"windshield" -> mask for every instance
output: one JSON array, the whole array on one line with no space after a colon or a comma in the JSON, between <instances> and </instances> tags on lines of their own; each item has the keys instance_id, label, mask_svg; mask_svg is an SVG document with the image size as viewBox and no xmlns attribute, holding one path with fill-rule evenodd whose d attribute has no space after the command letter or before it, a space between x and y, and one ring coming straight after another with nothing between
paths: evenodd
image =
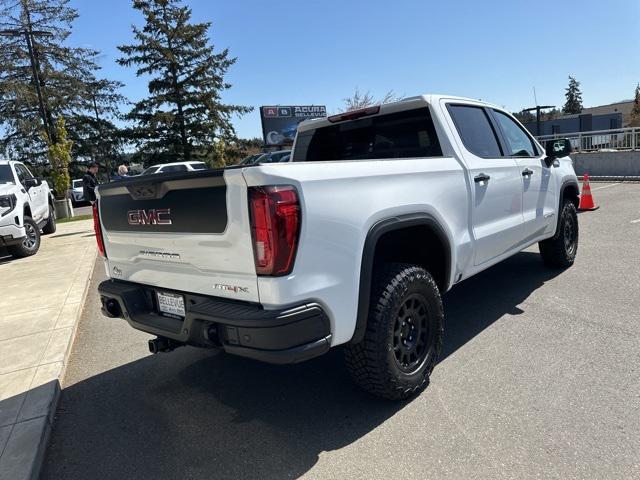
<instances>
[{"instance_id":1,"label":"windshield","mask_svg":"<svg viewBox=\"0 0 640 480\"><path fill-rule=\"evenodd\" d=\"M156 172L157 171L159 167L155 166L153 166L144 170L141 174L142 175L152 174Z\"/></svg>"},{"instance_id":2,"label":"windshield","mask_svg":"<svg viewBox=\"0 0 640 480\"><path fill-rule=\"evenodd\" d=\"M0 165L0 183L14 183L14 178L13 174L9 165Z\"/></svg>"},{"instance_id":3,"label":"windshield","mask_svg":"<svg viewBox=\"0 0 640 480\"><path fill-rule=\"evenodd\" d=\"M80 178L79 180L73 180L73 187L71 188L81 188L83 186L83 182Z\"/></svg>"}]
</instances>

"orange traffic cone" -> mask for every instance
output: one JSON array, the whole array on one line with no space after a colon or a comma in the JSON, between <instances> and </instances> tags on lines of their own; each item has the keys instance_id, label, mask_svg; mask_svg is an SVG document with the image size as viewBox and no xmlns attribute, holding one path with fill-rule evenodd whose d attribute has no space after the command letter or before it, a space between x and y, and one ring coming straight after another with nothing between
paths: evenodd
<instances>
[{"instance_id":1,"label":"orange traffic cone","mask_svg":"<svg viewBox=\"0 0 640 480\"><path fill-rule=\"evenodd\" d=\"M580 200L578 210L582 211L589 210L595 210L600 207L596 205L593 198L589 182L589 177L588 173L585 173L583 179L583 184L582 193L580 196Z\"/></svg>"}]
</instances>

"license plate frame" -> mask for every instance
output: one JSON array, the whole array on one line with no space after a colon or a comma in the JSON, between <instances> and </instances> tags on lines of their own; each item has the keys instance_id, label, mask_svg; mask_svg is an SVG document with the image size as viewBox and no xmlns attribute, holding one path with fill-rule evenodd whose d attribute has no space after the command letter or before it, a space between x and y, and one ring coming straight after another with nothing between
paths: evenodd
<instances>
[{"instance_id":1,"label":"license plate frame","mask_svg":"<svg viewBox=\"0 0 640 480\"><path fill-rule=\"evenodd\" d=\"M168 292L156 291L156 297L158 308L160 314L170 316L176 318L184 318L186 315L185 304L185 300L183 295Z\"/></svg>"}]
</instances>

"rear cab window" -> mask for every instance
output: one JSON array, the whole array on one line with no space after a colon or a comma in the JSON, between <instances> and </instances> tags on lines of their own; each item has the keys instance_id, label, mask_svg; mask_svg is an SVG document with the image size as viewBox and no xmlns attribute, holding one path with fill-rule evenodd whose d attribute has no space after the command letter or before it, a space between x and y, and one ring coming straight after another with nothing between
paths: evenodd
<instances>
[{"instance_id":1,"label":"rear cab window","mask_svg":"<svg viewBox=\"0 0 640 480\"><path fill-rule=\"evenodd\" d=\"M435 157L443 156L429 109L427 107L347 121L299 132L296 141L296 145L292 157L292 162L309 161L327 161Z\"/></svg>"}]
</instances>

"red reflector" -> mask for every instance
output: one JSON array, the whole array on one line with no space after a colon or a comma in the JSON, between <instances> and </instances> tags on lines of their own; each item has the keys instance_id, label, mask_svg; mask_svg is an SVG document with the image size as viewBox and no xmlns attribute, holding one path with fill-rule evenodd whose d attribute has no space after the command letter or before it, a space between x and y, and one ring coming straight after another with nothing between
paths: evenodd
<instances>
[{"instance_id":1,"label":"red reflector","mask_svg":"<svg viewBox=\"0 0 640 480\"><path fill-rule=\"evenodd\" d=\"M379 113L380 108L379 104L375 106L369 107L363 109L355 110L331 116L328 117L329 122L334 123L348 120L352 120L366 116L374 115Z\"/></svg>"},{"instance_id":2,"label":"red reflector","mask_svg":"<svg viewBox=\"0 0 640 480\"><path fill-rule=\"evenodd\" d=\"M105 250L104 243L100 221L99 215L98 204L97 200L93 205L93 218L94 228L96 239L97 244L100 255L106 258L106 254Z\"/></svg>"},{"instance_id":3,"label":"red reflector","mask_svg":"<svg viewBox=\"0 0 640 480\"><path fill-rule=\"evenodd\" d=\"M292 270L297 247L301 217L299 201L296 189L292 186L262 186L249 188L249 198L251 218L251 228L256 269L256 274L263 275L279 276L289 274Z\"/></svg>"}]
</instances>

